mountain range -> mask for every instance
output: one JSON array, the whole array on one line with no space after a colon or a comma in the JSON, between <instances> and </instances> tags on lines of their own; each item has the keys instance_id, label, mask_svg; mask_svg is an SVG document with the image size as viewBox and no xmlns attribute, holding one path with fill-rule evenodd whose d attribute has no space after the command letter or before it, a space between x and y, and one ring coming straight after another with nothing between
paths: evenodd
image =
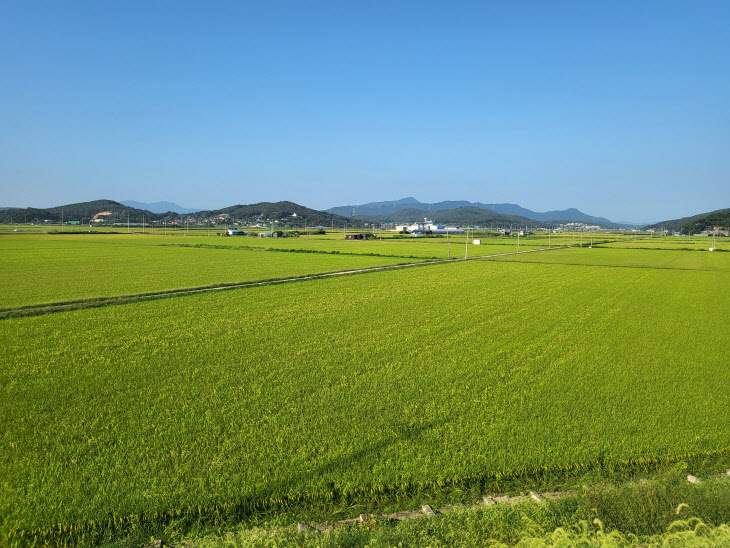
<instances>
[{"instance_id":1,"label":"mountain range","mask_svg":"<svg viewBox=\"0 0 730 548\"><path fill-rule=\"evenodd\" d=\"M95 200L93 201L71 204L44 209L32 208L16 208L0 209L0 223L35 223L42 224L46 222L57 223L62 220L67 221L77 221L82 225L93 223L92 219L100 213L104 212L103 218L105 224L114 223L166 222L181 221L190 216L198 220L210 220L230 222L234 221L249 223L260 220L285 222L291 226L340 226L357 224L344 217L330 213L315 210L290 202L284 201L273 203L265 202L248 205L236 205L221 209L181 214L170 211L156 213L149 210L136 208L111 200Z\"/></svg>"},{"instance_id":2,"label":"mountain range","mask_svg":"<svg viewBox=\"0 0 730 548\"><path fill-rule=\"evenodd\" d=\"M151 203L144 203L131 200L123 200L123 201L118 202L126 206L142 210L146 210L158 214L170 212L181 214L193 213L201 210L199 209L186 208L174 203L166 201L162 201Z\"/></svg>"},{"instance_id":3,"label":"mountain range","mask_svg":"<svg viewBox=\"0 0 730 548\"><path fill-rule=\"evenodd\" d=\"M57 223L61 220L93 224L93 218L103 212L104 223L183 221L187 216L199 220L251 223L256 221L275 222L296 227L312 226L357 227L380 223L411 223L426 218L440 224L454 224L462 226L498 226L513 225L534 227L572 222L595 224L607 228L616 228L622 226L603 218L587 215L574 208L541 213L532 211L515 204L488 204L459 201L446 201L430 204L420 202L414 198L405 198L397 201L377 202L355 206L342 206L323 211L316 210L288 201L258 203L247 205L236 205L216 210L198 211L180 208L188 213L179 214L168 207L177 205L170 202L159 202L152 204L130 201L126 203L165 209L162 213L110 200L97 200L41 209L0 207L0 223ZM696 234L707 226L730 226L730 209L721 209L706 213L652 224L645 228L659 228Z\"/></svg>"},{"instance_id":4,"label":"mountain range","mask_svg":"<svg viewBox=\"0 0 730 548\"><path fill-rule=\"evenodd\" d=\"M411 215L418 211L427 213L445 210L453 210L465 207L490 211L494 213L511 216L518 216L535 221L548 222L580 222L608 227L615 227L619 224L602 217L597 217L586 214L574 208L543 212L536 212L511 203L487 203L463 201L444 201L433 203L424 203L412 197L391 201L373 202L360 205L336 206L325 211L353 218L364 217L375 217L383 223L388 219L399 219L394 222L399 222L403 215L393 216L394 213L406 211Z\"/></svg>"},{"instance_id":5,"label":"mountain range","mask_svg":"<svg viewBox=\"0 0 730 548\"><path fill-rule=\"evenodd\" d=\"M678 231L687 234L691 234L700 232L709 226L715 226L730 227L730 208L726 208L677 219L664 221L647 226L646 228L664 229L672 231Z\"/></svg>"}]
</instances>

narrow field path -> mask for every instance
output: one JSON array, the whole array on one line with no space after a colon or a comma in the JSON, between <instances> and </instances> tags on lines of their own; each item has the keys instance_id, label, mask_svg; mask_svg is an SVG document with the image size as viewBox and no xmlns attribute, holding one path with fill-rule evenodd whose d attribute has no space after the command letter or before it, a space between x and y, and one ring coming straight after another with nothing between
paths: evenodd
<instances>
[{"instance_id":1,"label":"narrow field path","mask_svg":"<svg viewBox=\"0 0 730 548\"><path fill-rule=\"evenodd\" d=\"M485 506L526 504L530 503L538 504L567 497L576 497L576 491L567 490L563 491L535 492L530 490L528 494L518 495L510 495L494 493L485 493L480 503L472 504L457 504L433 509L428 505L422 506L420 510L407 510L399 512L376 515L372 514L361 514L356 518L308 524L300 521L297 526L299 532L304 532L309 529L315 529L321 531L325 531L358 523L366 523L370 521L400 521L448 514L453 512L475 510ZM718 473L701 480L692 474L687 475L687 482L696 485L704 481L711 482L725 481L730 475L730 468L724 473ZM639 483L646 482L646 479L640 479ZM600 489L600 486L595 486L591 489Z\"/></svg>"},{"instance_id":2,"label":"narrow field path","mask_svg":"<svg viewBox=\"0 0 730 548\"><path fill-rule=\"evenodd\" d=\"M100 297L0 309L0 320L11 318L34 316L81 309L126 304L143 301L213 292L280 284L375 272L460 262L467 260L474 260L535 252L564 249L570 246L543 248L461 258L428 260L390 265L377 266L281 278L277 278L254 281L177 289L163 291L108 297Z\"/></svg>"}]
</instances>

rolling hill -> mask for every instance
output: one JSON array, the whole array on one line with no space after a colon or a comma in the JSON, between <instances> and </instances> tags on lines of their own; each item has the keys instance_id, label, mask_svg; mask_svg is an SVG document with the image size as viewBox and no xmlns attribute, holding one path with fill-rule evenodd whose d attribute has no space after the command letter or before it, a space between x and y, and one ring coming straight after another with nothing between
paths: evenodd
<instances>
[{"instance_id":1,"label":"rolling hill","mask_svg":"<svg viewBox=\"0 0 730 548\"><path fill-rule=\"evenodd\" d=\"M33 223L42 224L46 222L54 223L76 221L82 224L90 223L94 216L100 213L110 213L102 216L105 223L140 223L144 220L148 222L188 218L196 220L216 220L225 215L226 220L247 223L258 221L277 221L288 226L303 227L305 222L309 226L329 226L340 227L346 223L350 226L360 226L363 221L353 221L341 216L315 210L287 201L271 203L265 202L248 205L236 205L217 210L199 211L192 215L188 214L181 215L172 211L157 213L148 210L134 208L112 200L96 200L72 204L43 209L33 208L15 208L0 210L0 223Z\"/></svg>"},{"instance_id":2,"label":"rolling hill","mask_svg":"<svg viewBox=\"0 0 730 548\"><path fill-rule=\"evenodd\" d=\"M495 213L511 216L518 216L537 221L544 221L581 222L589 224L595 224L607 227L614 227L619 225L605 218L588 215L574 208L542 212L536 212L511 203L487 203L463 201L443 201L435 203L423 203L412 197L409 197L393 201L373 202L360 205L336 206L325 211L354 218L380 216L394 213L408 209L430 212L446 210L453 210L465 207L491 211Z\"/></svg>"},{"instance_id":3,"label":"rolling hill","mask_svg":"<svg viewBox=\"0 0 730 548\"><path fill-rule=\"evenodd\" d=\"M126 222L128 218L132 222L141 222L143 216L150 220L158 219L158 215L146 210L138 209L126 206L116 201L102 199L92 201L70 204L43 209L33 208L16 208L0 210L0 223L36 223L41 224L45 221L56 223L62 221L78 221L82 224L88 223L95 215L105 212L111 213L103 216L105 222Z\"/></svg>"},{"instance_id":4,"label":"rolling hill","mask_svg":"<svg viewBox=\"0 0 730 548\"><path fill-rule=\"evenodd\" d=\"M715 226L730 227L730 208L726 208L677 219L664 221L650 225L644 228L658 228L685 233L699 233L708 226Z\"/></svg>"},{"instance_id":5,"label":"rolling hill","mask_svg":"<svg viewBox=\"0 0 730 548\"><path fill-rule=\"evenodd\" d=\"M151 203L144 203L131 200L122 200L120 203L126 206L142 210L145 210L160 214L163 213L172 212L180 214L188 214L200 211L200 208L196 209L192 208L186 208L174 203L166 201L162 201Z\"/></svg>"},{"instance_id":6,"label":"rolling hill","mask_svg":"<svg viewBox=\"0 0 730 548\"><path fill-rule=\"evenodd\" d=\"M522 216L512 215L506 215L474 207L464 206L462 207L426 212L420 209L410 208L383 214L364 217L356 217L374 223L411 223L422 220L426 217L435 223L462 226L488 226L497 224L502 225L511 225L534 226L537 222Z\"/></svg>"},{"instance_id":7,"label":"rolling hill","mask_svg":"<svg viewBox=\"0 0 730 548\"><path fill-rule=\"evenodd\" d=\"M230 218L247 223L254 222L258 220L279 221L286 221L290 225L303 227L306 220L307 226L330 226L339 227L345 224L354 225L351 220L343 216L316 210L288 201L268 202L246 205L234 205L222 209L196 212L196 217L205 218L217 217L221 215L226 215Z\"/></svg>"}]
</instances>

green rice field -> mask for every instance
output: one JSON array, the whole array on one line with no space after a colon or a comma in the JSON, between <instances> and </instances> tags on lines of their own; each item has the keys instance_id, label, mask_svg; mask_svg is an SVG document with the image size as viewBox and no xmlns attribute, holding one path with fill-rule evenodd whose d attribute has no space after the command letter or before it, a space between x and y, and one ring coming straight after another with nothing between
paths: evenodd
<instances>
[{"instance_id":1,"label":"green rice field","mask_svg":"<svg viewBox=\"0 0 730 548\"><path fill-rule=\"evenodd\" d=\"M730 254L658 249L613 249L598 247L554 250L369 273L0 320L0 544L62 542L102 530L125 532L140 524L196 515L222 522L291 503L377 499L393 492L407 494L424 486L487 485L515 474L567 473L599 466L636 467L698 455L730 453L728 341ZM336 253L344 245L381 243L307 240L319 254L170 246L153 239L142 245L122 234L93 240L3 237L3 306L14 306L243 279L260 279L405 261L419 245L430 249L445 245L439 241L389 241L388 256ZM206 244L236 245L253 239L209 239Z\"/></svg>"},{"instance_id":2,"label":"green rice field","mask_svg":"<svg viewBox=\"0 0 730 548\"><path fill-rule=\"evenodd\" d=\"M252 249L178 247L187 242L156 237L112 236L55 236L41 240L37 239L0 237L0 247L3 257L3 274L0 278L0 307L14 307L93 298L136 294L176 289L289 277L410 262L421 259L321 253L305 254L268 252ZM210 238L212 242L232 239Z\"/></svg>"},{"instance_id":3,"label":"green rice field","mask_svg":"<svg viewBox=\"0 0 730 548\"><path fill-rule=\"evenodd\" d=\"M555 249L548 253L524 253L489 258L494 261L527 262L545 264L559 264L581 266L593 266L683 270L699 270L727 272L730 267L730 258L727 253L715 252L698 252L678 251L668 252L663 250L651 251L640 249L595 248L590 249L584 248Z\"/></svg>"},{"instance_id":4,"label":"green rice field","mask_svg":"<svg viewBox=\"0 0 730 548\"><path fill-rule=\"evenodd\" d=\"M77 233L60 235L48 234L0 235L0 251L3 257L3 274L0 278L0 309L65 301L122 296L223 284L228 284L406 263L429 259L463 258L465 254L465 235L447 244L446 239L393 239L362 241L345 241L330 234L324 237L275 238L237 237L230 238L176 235L96 234ZM516 238L493 239L480 246L470 245L469 256L517 252ZM522 251L547 246L547 242L535 238L520 245Z\"/></svg>"}]
</instances>

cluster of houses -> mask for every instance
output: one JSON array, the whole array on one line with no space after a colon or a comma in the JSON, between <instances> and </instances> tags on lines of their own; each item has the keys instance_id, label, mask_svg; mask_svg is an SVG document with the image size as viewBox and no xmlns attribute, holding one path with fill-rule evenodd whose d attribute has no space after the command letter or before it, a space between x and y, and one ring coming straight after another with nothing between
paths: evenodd
<instances>
[{"instance_id":1,"label":"cluster of houses","mask_svg":"<svg viewBox=\"0 0 730 548\"><path fill-rule=\"evenodd\" d=\"M581 222L573 222L569 223L560 224L558 228L553 231L558 232L571 232L590 231L594 232L602 230L599 225L589 225L585 223Z\"/></svg>"},{"instance_id":2,"label":"cluster of houses","mask_svg":"<svg viewBox=\"0 0 730 548\"><path fill-rule=\"evenodd\" d=\"M702 231L701 231L699 235L704 236L721 236L730 237L730 229L718 226L708 226Z\"/></svg>"},{"instance_id":3,"label":"cluster of houses","mask_svg":"<svg viewBox=\"0 0 730 548\"><path fill-rule=\"evenodd\" d=\"M291 234L287 232L279 231L261 232L255 233L251 233L244 231L240 231L235 228L229 228L226 233L220 235L233 236L256 236L262 238L272 237L273 238L283 238L295 236L298 236L298 233Z\"/></svg>"}]
</instances>

